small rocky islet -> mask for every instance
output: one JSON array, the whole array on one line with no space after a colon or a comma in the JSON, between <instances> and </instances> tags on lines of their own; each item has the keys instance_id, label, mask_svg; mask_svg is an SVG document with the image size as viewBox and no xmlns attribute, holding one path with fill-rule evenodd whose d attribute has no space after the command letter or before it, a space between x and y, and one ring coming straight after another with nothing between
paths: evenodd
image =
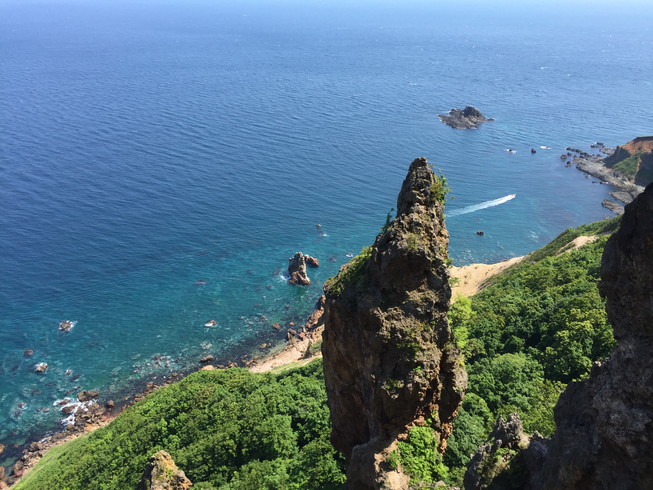
<instances>
[{"instance_id":1,"label":"small rocky islet","mask_svg":"<svg viewBox=\"0 0 653 490\"><path fill-rule=\"evenodd\" d=\"M448 114L439 114L438 117L443 123L455 129L477 129L483 122L494 121L494 118L487 118L476 108L472 106L467 106L463 109L454 108L450 110Z\"/></svg>"}]
</instances>

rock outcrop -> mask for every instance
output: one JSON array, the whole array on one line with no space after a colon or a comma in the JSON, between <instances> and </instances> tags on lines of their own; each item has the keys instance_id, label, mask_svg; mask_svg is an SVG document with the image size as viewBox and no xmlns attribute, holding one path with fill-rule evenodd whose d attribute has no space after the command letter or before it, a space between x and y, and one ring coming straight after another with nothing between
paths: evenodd
<instances>
[{"instance_id":1,"label":"rock outcrop","mask_svg":"<svg viewBox=\"0 0 653 490\"><path fill-rule=\"evenodd\" d=\"M306 269L307 265L307 257L313 260L317 260L305 255L301 252L296 252L294 256L289 259L289 265L288 270L289 278L288 283L295 285L310 285L310 280L307 275Z\"/></svg>"},{"instance_id":2,"label":"rock outcrop","mask_svg":"<svg viewBox=\"0 0 653 490\"><path fill-rule=\"evenodd\" d=\"M183 471L178 468L168 452L161 450L152 456L148 465L138 485L138 490L185 490L192 487L192 482L188 479Z\"/></svg>"},{"instance_id":3,"label":"rock outcrop","mask_svg":"<svg viewBox=\"0 0 653 490\"><path fill-rule=\"evenodd\" d=\"M622 146L618 146L614 152L603 160L606 167L620 172L625 177L636 185L645 186L653 181L653 136L645 136L636 138Z\"/></svg>"},{"instance_id":4,"label":"rock outcrop","mask_svg":"<svg viewBox=\"0 0 653 490\"><path fill-rule=\"evenodd\" d=\"M346 456L348 488L407 488L409 477L389 467L387 459L400 435L405 434L415 421L431 423L443 451L465 389L467 380L459 352L452 342L447 317L451 292L448 280L447 259L448 234L443 219L444 187L422 157L412 162L398 198L397 216L376 239L375 243L342 268L337 276L326 282L325 328L322 348L328 400L333 425L332 442Z\"/></svg>"},{"instance_id":5,"label":"rock outcrop","mask_svg":"<svg viewBox=\"0 0 653 490\"><path fill-rule=\"evenodd\" d=\"M653 488L653 415L653 272L653 183L631 203L626 206L620 230L609 239L602 258L600 292L606 299L606 308L618 345L606 362L595 365L586 381L570 383L554 409L557 429L531 477L532 489L636 489Z\"/></svg>"},{"instance_id":6,"label":"rock outcrop","mask_svg":"<svg viewBox=\"0 0 653 490\"><path fill-rule=\"evenodd\" d=\"M497 488L521 488L523 481L523 473L507 471L510 466L516 466L515 456L529 444L529 437L523 432L522 423L517 414L509 414L507 421L499 417L492 432L488 438L489 442L479 447L469 463L464 478L464 489L485 489L490 487Z\"/></svg>"},{"instance_id":7,"label":"rock outcrop","mask_svg":"<svg viewBox=\"0 0 653 490\"><path fill-rule=\"evenodd\" d=\"M484 122L495 120L492 118L486 118L479 110L472 106L466 106L463 110L454 108L447 114L440 114L438 116L443 123L455 129L475 129Z\"/></svg>"}]
</instances>

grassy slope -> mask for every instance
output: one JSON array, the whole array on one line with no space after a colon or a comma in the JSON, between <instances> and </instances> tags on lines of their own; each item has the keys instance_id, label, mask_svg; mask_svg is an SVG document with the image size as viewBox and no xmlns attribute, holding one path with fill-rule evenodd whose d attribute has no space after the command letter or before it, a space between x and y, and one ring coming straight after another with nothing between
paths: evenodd
<instances>
[{"instance_id":1,"label":"grassy slope","mask_svg":"<svg viewBox=\"0 0 653 490\"><path fill-rule=\"evenodd\" d=\"M20 490L60 488L79 489L126 489L135 487L151 455L162 448L170 452L178 465L195 484L195 488L337 488L343 481L342 462L328 441L330 426L320 361L280 374L253 374L241 369L196 372L178 383L159 390L133 406L106 427L50 451L16 487Z\"/></svg>"}]
</instances>

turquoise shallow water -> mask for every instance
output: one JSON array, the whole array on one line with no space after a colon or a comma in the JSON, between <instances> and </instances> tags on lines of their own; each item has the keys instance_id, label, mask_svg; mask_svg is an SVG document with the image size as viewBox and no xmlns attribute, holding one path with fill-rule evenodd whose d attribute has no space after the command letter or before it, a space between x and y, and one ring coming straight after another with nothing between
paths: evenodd
<instances>
[{"instance_id":1,"label":"turquoise shallow water","mask_svg":"<svg viewBox=\"0 0 653 490\"><path fill-rule=\"evenodd\" d=\"M452 255L456 263L489 262L524 254L542 245L564 229L609 215L600 205L610 189L561 164L558 155L566 145L584 148L596 140L615 145L651 131L650 110L653 40L650 30L651 8L607 13L600 6L584 12L581 7L529 8L440 7L422 3L313 6L289 3L134 2L8 2L0 7L0 443L21 443L29 433L56 428L59 418L51 403L76 390L96 388L113 397L152 377L192 368L207 352L228 361L280 337L270 324L303 321L320 293L322 282L375 237L394 201L410 161L424 155L446 174L455 199L448 203ZM297 249L315 256L322 262L309 288L288 287L279 274ZM455 131L438 122L436 114L471 103L496 120L475 131ZM456 210L513 194L517 197L495 206L456 216ZM31 372L35 362L48 362L50 370L42 377ZM60 320L78 321L71 333L57 331ZM202 328L210 318L219 321L219 328ZM159 365L151 358L159 353L169 358ZM530 147L552 146L531 156ZM34 357L24 358L24 349L34 349Z\"/></svg>"}]
</instances>

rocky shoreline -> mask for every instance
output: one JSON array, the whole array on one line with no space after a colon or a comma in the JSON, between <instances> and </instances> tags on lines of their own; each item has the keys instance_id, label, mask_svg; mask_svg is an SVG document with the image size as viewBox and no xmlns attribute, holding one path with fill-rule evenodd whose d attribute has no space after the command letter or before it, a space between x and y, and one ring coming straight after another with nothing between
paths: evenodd
<instances>
[{"instance_id":1,"label":"rocky shoreline","mask_svg":"<svg viewBox=\"0 0 653 490\"><path fill-rule=\"evenodd\" d=\"M63 417L74 415L74 422L67 425L64 430L30 438L27 443L20 446L6 447L0 443L0 455L5 454L17 460L11 467L0 466L0 489L8 488L16 483L52 448L107 425L125 410L157 389L176 382L195 371L202 370L227 369L233 367L244 367L254 372L266 372L284 365L303 360L307 362L320 356L319 348L314 345L320 342L323 329L323 320L324 296L317 301L313 311L302 327L296 327L294 322L289 323L292 328L288 328L285 334L286 340L277 344L265 343L257 347L266 353L250 358L250 354L243 354L238 361L224 361L220 362L211 355L204 356L198 360L197 368L189 371L154 377L148 381L137 385L129 395L110 400L101 401L101 393L96 390L81 391L75 399L65 399L60 401L56 407L61 410ZM280 333L281 328L280 324L274 324L272 329Z\"/></svg>"},{"instance_id":2,"label":"rocky shoreline","mask_svg":"<svg viewBox=\"0 0 653 490\"><path fill-rule=\"evenodd\" d=\"M579 170L597 179L600 184L611 185L618 189L610 193L615 201L607 199L602 202L602 206L618 215L623 214L624 210L624 205L629 203L644 190L644 187L632 183L624 176L618 172L605 166L604 159L614 153L614 149L603 145L602 143L594 143L591 148L598 150L598 153L589 153L576 148L566 147L567 153L560 156L561 160L565 161L565 166L570 166L574 165Z\"/></svg>"}]
</instances>

